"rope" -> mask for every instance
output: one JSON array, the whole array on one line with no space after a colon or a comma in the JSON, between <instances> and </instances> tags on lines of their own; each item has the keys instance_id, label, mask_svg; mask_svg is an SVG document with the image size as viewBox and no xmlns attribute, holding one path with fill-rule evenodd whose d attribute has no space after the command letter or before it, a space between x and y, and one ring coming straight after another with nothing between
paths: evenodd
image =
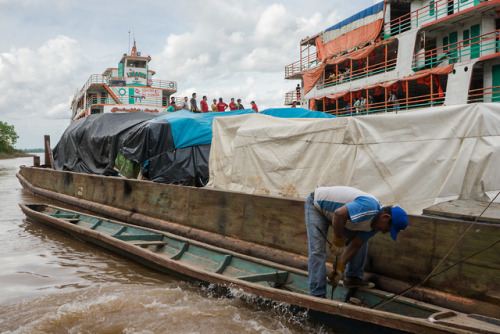
<instances>
[{"instance_id":1,"label":"rope","mask_svg":"<svg viewBox=\"0 0 500 334\"><path fill-rule=\"evenodd\" d=\"M431 278L436 276L448 270L458 264L496 245L500 240L497 241L492 244L484 249L477 252L459 261L447 268L435 274L434 274L438 268L456 247L468 233L472 227L476 224L478 220L491 205L496 199L500 195L499 191L496 196L492 199L486 207L480 214L461 236L454 244L446 254L428 275L421 282L410 287L406 289L402 292L398 294L392 296L386 300L378 303L370 308L375 309L382 306L399 297L404 295L414 289L420 286L426 282Z\"/></svg>"}]
</instances>

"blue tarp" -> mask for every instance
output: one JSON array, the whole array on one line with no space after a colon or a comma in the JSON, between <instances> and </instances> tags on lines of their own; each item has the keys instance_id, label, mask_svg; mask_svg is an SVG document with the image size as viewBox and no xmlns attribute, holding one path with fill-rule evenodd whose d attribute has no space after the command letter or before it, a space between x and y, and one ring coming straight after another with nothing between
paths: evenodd
<instances>
[{"instance_id":1,"label":"blue tarp","mask_svg":"<svg viewBox=\"0 0 500 334\"><path fill-rule=\"evenodd\" d=\"M258 113L282 118L335 118L337 117L326 113L315 111L308 110L303 108L269 108Z\"/></svg>"},{"instance_id":2,"label":"blue tarp","mask_svg":"<svg viewBox=\"0 0 500 334\"><path fill-rule=\"evenodd\" d=\"M376 4L350 17L340 22L325 30L325 31L329 31L338 29L344 26L363 18L368 16L373 15L383 10L384 6L384 1L381 2Z\"/></svg>"},{"instance_id":3,"label":"blue tarp","mask_svg":"<svg viewBox=\"0 0 500 334\"><path fill-rule=\"evenodd\" d=\"M145 123L151 123L168 121L171 125L173 141L175 148L181 148L206 144L210 144L212 140L212 126L214 117L231 116L252 113L256 113L251 109L240 110L214 113L194 113L184 110L177 111L151 120Z\"/></svg>"}]
</instances>

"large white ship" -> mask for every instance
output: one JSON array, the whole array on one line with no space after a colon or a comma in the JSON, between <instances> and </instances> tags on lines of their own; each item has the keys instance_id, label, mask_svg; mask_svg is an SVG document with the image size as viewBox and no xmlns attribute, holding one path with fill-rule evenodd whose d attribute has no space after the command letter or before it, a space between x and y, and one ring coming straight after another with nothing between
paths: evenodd
<instances>
[{"instance_id":1,"label":"large white ship","mask_svg":"<svg viewBox=\"0 0 500 334\"><path fill-rule=\"evenodd\" d=\"M460 0L417 1L403 0L386 0L374 5L311 37L304 38L300 43L300 60L285 67L285 79L302 80L296 90L287 93L284 105L290 105L295 101L307 108L340 116L432 107L438 105L457 105L480 102L500 102L500 44L499 40L500 16L500 1Z\"/></svg>"},{"instance_id":2,"label":"large white ship","mask_svg":"<svg viewBox=\"0 0 500 334\"><path fill-rule=\"evenodd\" d=\"M149 68L150 56L144 57L137 50L135 41L130 55L124 53L117 68L108 68L101 74L92 74L86 83L75 95L71 103L72 121L93 114L116 112L135 112L140 111L156 113L165 112L168 106L170 96L177 91L177 83L173 81L168 81L152 79L155 72Z\"/></svg>"}]
</instances>

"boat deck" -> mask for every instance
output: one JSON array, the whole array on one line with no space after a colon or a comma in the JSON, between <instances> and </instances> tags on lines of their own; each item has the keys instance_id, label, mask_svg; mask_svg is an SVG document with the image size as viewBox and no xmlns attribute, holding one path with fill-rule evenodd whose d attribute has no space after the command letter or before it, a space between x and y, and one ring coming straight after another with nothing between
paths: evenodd
<instances>
[{"instance_id":1,"label":"boat deck","mask_svg":"<svg viewBox=\"0 0 500 334\"><path fill-rule=\"evenodd\" d=\"M478 221L485 222L496 223L500 224L500 203L492 203L488 209L481 215L481 212L488 206L489 202L485 202L474 200L454 200L445 202L434 205L423 210L423 215L432 215L467 220L474 221L480 214L481 216Z\"/></svg>"}]
</instances>

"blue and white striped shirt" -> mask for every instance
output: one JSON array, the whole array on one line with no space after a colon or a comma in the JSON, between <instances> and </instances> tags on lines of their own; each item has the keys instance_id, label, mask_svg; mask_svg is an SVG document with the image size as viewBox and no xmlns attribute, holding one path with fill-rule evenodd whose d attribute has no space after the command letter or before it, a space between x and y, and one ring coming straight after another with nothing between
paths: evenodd
<instances>
[{"instance_id":1,"label":"blue and white striped shirt","mask_svg":"<svg viewBox=\"0 0 500 334\"><path fill-rule=\"evenodd\" d=\"M360 232L361 239L365 242L379 231L372 229L371 223L381 210L383 208L380 202L376 198L369 194L352 187L337 186L335 187L319 187L314 192L314 205L328 220L332 221L333 217L334 211L345 205L348 209L350 218L345 225L345 229Z\"/></svg>"}]
</instances>

